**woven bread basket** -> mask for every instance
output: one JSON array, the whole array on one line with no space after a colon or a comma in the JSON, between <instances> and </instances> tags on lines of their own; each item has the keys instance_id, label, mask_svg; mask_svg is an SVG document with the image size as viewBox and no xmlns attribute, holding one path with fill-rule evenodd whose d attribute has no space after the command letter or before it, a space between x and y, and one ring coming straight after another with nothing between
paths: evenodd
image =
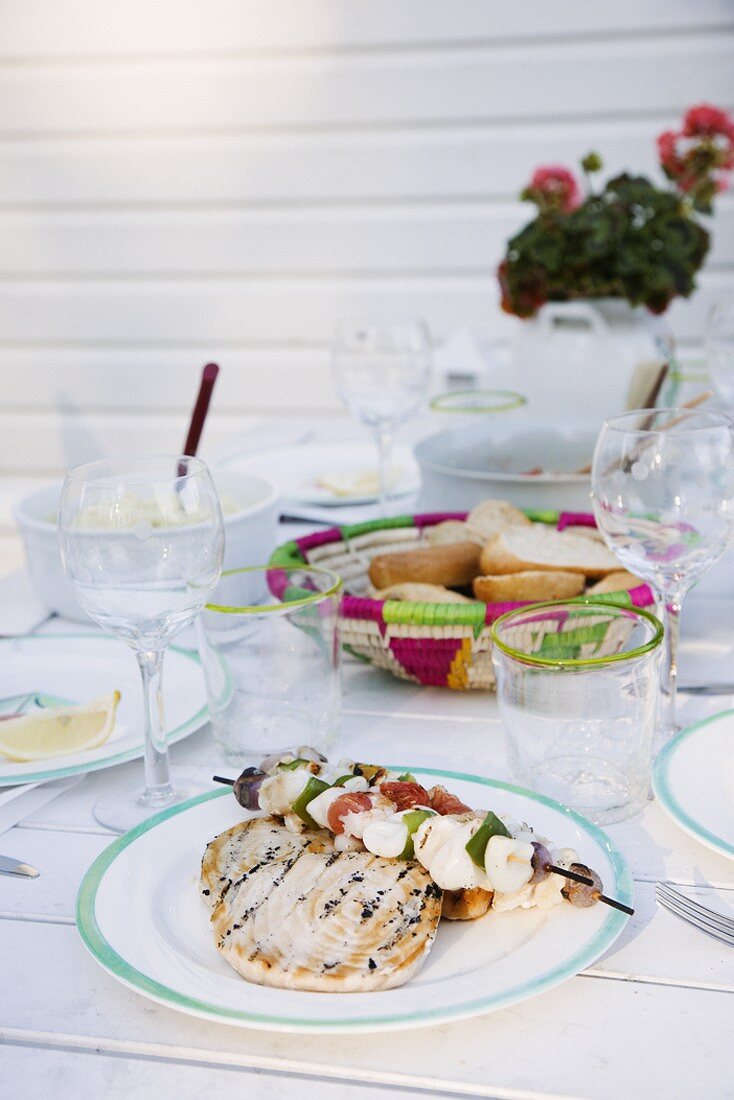
<instances>
[{"instance_id":1,"label":"woven bread basket","mask_svg":"<svg viewBox=\"0 0 734 1100\"><path fill-rule=\"evenodd\" d=\"M403 516L326 529L289 542L277 548L269 564L288 568L306 564L323 566L342 576L345 592L342 604L341 635L343 645L351 652L402 679L426 685L442 686L460 690L494 690L495 680L491 657L490 625L505 612L537 601L502 603L424 603L367 598L370 559L379 554L415 549L424 545L426 528L449 519L466 520L466 513L447 512ZM561 530L570 526L595 526L593 515L525 510L531 521L545 523ZM624 606L647 607L655 601L647 584L631 590L600 595L593 599Z\"/></svg>"}]
</instances>

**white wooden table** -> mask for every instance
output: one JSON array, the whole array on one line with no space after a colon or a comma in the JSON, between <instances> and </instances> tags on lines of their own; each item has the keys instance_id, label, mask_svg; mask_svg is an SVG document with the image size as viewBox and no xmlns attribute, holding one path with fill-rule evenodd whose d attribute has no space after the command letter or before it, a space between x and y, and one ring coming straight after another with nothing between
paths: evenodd
<instances>
[{"instance_id":1,"label":"white wooden table","mask_svg":"<svg viewBox=\"0 0 734 1100\"><path fill-rule=\"evenodd\" d=\"M677 828L652 801L639 816L608 830L631 864L636 884L636 913L611 951L585 973L532 1000L474 1020L381 1036L299 1037L241 1029L197 1020L157 1005L124 988L97 966L83 947L74 924L74 899L83 872L112 839L92 818L92 804L105 790L140 771L140 762L92 775L0 838L0 852L24 858L42 870L36 881L0 877L0 1066L0 1095L16 1100L52 1093L59 1098L196 1098L206 1095L353 1100L392 1095L461 1095L498 1097L673 1098L734 1096L734 953L656 907L653 884L664 879L706 899L718 893L724 904L734 907L734 864L706 849ZM406 761L508 777L494 698L405 685L356 661L346 661L343 748L373 759ZM732 678L734 647L731 606L693 596L684 616L683 673L689 679ZM214 752L208 728L173 748L172 758L211 774ZM730 698L684 703L683 719L691 720L731 705ZM70 629L53 620L43 630Z\"/></svg>"}]
</instances>

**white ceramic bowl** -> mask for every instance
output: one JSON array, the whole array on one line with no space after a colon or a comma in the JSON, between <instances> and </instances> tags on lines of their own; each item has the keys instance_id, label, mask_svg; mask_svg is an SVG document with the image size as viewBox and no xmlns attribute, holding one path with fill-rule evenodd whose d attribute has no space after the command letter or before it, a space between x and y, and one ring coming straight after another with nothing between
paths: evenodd
<instances>
[{"instance_id":1,"label":"white ceramic bowl","mask_svg":"<svg viewBox=\"0 0 734 1100\"><path fill-rule=\"evenodd\" d=\"M590 476L573 472L591 461L597 432L593 428L567 430L528 426L501 430L492 419L429 436L416 446L414 452L421 469L422 486L418 504L418 511L469 510L481 500L491 498L509 500L518 507L567 511L591 511ZM527 472L539 468L544 472L535 475Z\"/></svg>"},{"instance_id":2,"label":"white ceramic bowl","mask_svg":"<svg viewBox=\"0 0 734 1100\"><path fill-rule=\"evenodd\" d=\"M49 611L78 622L89 623L89 618L78 604L62 569L55 517L60 499L61 483L56 483L27 496L14 507L13 514L23 536L27 563L38 597ZM278 491L266 479L246 474L211 469L218 492L238 502L240 509L224 515L225 537L224 569L266 563L276 543L280 499Z\"/></svg>"}]
</instances>

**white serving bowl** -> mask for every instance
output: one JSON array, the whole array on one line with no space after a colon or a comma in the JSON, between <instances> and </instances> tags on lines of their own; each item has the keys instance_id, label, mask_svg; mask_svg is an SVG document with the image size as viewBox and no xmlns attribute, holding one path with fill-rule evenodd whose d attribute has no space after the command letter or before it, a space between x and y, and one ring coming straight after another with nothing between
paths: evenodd
<instances>
[{"instance_id":1,"label":"white serving bowl","mask_svg":"<svg viewBox=\"0 0 734 1100\"><path fill-rule=\"evenodd\" d=\"M427 437L415 447L414 452L421 469L422 485L418 503L418 511L468 511L481 500L491 498L508 500L522 508L591 512L590 475L573 472L591 461L597 433L597 428L556 429L530 425L502 431L493 420L482 420L474 425L466 425ZM544 473L530 474L526 472L540 467Z\"/></svg>"},{"instance_id":2,"label":"white serving bowl","mask_svg":"<svg viewBox=\"0 0 734 1100\"><path fill-rule=\"evenodd\" d=\"M61 483L57 483L30 494L14 506L13 514L23 536L27 563L38 597L49 611L77 622L90 623L89 618L78 604L62 567L55 519L60 499ZM211 469L219 493L235 500L240 507L224 516L225 538L224 569L267 563L276 542L280 495L272 484L263 478L247 474Z\"/></svg>"}]
</instances>

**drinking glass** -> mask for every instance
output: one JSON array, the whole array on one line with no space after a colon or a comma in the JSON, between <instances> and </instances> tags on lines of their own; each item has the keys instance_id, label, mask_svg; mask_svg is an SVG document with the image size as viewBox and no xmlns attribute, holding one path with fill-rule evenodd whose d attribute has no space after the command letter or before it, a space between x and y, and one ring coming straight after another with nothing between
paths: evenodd
<instances>
[{"instance_id":1,"label":"drinking glass","mask_svg":"<svg viewBox=\"0 0 734 1100\"><path fill-rule=\"evenodd\" d=\"M197 623L200 655L205 675L209 710L215 742L226 762L239 768L258 764L266 756L308 746L327 755L338 737L341 710L339 614L342 581L336 574L322 568L261 566L226 571Z\"/></svg>"},{"instance_id":2,"label":"drinking glass","mask_svg":"<svg viewBox=\"0 0 734 1100\"><path fill-rule=\"evenodd\" d=\"M723 404L729 408L734 410L734 296L719 300L712 308L708 323L705 344L709 375Z\"/></svg>"},{"instance_id":3,"label":"drinking glass","mask_svg":"<svg viewBox=\"0 0 734 1100\"><path fill-rule=\"evenodd\" d=\"M345 408L369 428L375 437L378 453L379 512L386 515L389 489L392 436L399 425L417 413L426 400L430 375L431 357L429 333L424 323L419 321L382 325L344 321L337 326L332 348L333 379L338 393Z\"/></svg>"},{"instance_id":4,"label":"drinking glass","mask_svg":"<svg viewBox=\"0 0 734 1100\"><path fill-rule=\"evenodd\" d=\"M443 427L468 426L472 423L477 423L483 417L487 417L524 410L527 404L526 398L514 391L491 389L476 389L472 390L448 391L431 398L430 409L432 413L437 414L436 421L443 420ZM512 417L512 421L517 422L517 417Z\"/></svg>"},{"instance_id":5,"label":"drinking glass","mask_svg":"<svg viewBox=\"0 0 734 1100\"><path fill-rule=\"evenodd\" d=\"M653 411L636 410L607 419L597 440L592 467L592 490L596 522L607 544L626 568L649 583L664 611L666 654L661 683L661 704L658 737L661 744L677 731L675 708L679 622L682 601L687 591L726 550L734 532L734 422L723 413L664 407Z\"/></svg>"},{"instance_id":6,"label":"drinking glass","mask_svg":"<svg viewBox=\"0 0 734 1100\"><path fill-rule=\"evenodd\" d=\"M138 786L123 787L97 801L94 816L103 825L115 831L124 832L157 811L198 793L191 783L175 789L171 783L161 689L163 655L171 640L197 617L221 574L224 541L223 522L218 495L206 466L201 460L183 455L98 461L70 469L64 483L57 519L63 565L79 604L98 625L124 640L135 652L140 668L144 693L145 787L141 795Z\"/></svg>"},{"instance_id":7,"label":"drinking glass","mask_svg":"<svg viewBox=\"0 0 734 1100\"><path fill-rule=\"evenodd\" d=\"M659 661L663 627L648 611L619 607L590 599L583 601L558 601L517 609L499 618L491 628L499 710L512 771L521 782L584 813L598 824L607 824L634 815L645 803L649 788L652 741L658 691Z\"/></svg>"}]
</instances>

